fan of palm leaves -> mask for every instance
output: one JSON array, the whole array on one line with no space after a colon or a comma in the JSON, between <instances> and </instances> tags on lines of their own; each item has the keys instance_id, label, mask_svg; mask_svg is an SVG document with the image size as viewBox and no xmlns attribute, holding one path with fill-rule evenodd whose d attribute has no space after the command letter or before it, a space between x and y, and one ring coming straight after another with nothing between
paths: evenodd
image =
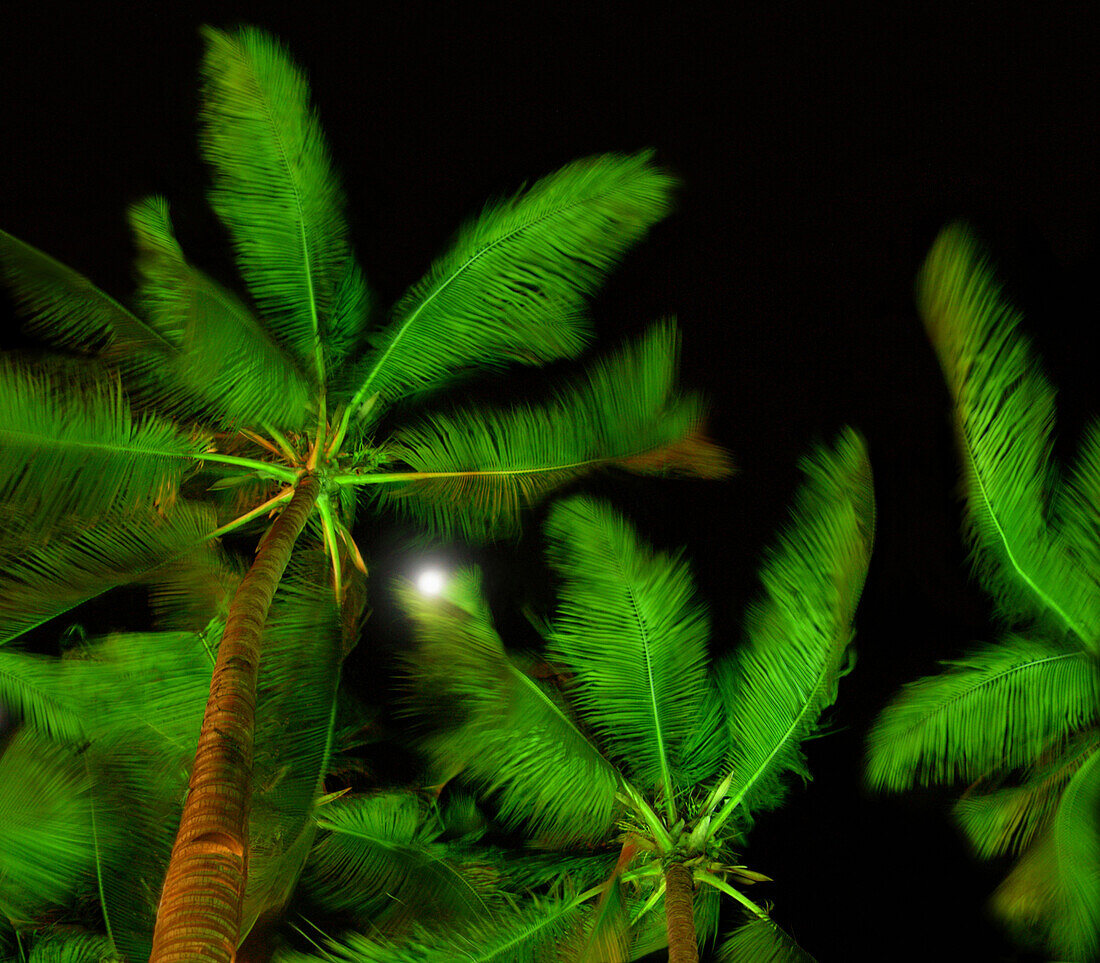
<instances>
[{"instance_id":1,"label":"fan of palm leaves","mask_svg":"<svg viewBox=\"0 0 1100 963\"><path fill-rule=\"evenodd\" d=\"M926 261L919 284L919 304L954 400L955 425L962 461L966 535L978 580L988 590L1007 629L999 640L951 663L944 673L909 684L880 717L869 736L867 778L872 786L891 790L964 780L971 784L956 810L961 824L982 856L1020 854L1020 861L994 899L994 907L1024 935L1074 959L1093 959L1100 950L1100 830L1095 817L1100 706L1100 530L1095 497L1100 485L1096 425L1087 431L1074 469L1064 478L1050 457L1055 397L1019 328L1019 317L1004 300L985 256L964 226L954 225L940 235Z\"/></svg>"},{"instance_id":2,"label":"fan of palm leaves","mask_svg":"<svg viewBox=\"0 0 1100 963\"><path fill-rule=\"evenodd\" d=\"M548 557L559 578L559 608L549 624L547 656L562 682L556 687L525 673L522 659L507 652L495 632L474 571L455 572L439 595L429 596L404 583L397 594L414 625L418 648L410 663L414 706L427 729L421 741L436 780L460 779L476 789L506 826L525 830L538 846L557 848L584 842L623 845L632 855L620 882L637 885L646 878L653 900L661 899L662 861L690 861L697 880L733 897L757 920L769 919L737 886L767 878L736 865L731 845L742 840L752 810L778 804L787 771L806 774L798 744L814 731L849 664L845 654L869 556L873 527L873 499L865 449L857 434L846 430L833 446L819 449L802 464L807 476L789 526L764 564L765 595L746 619L746 643L738 655L709 664L707 618L683 558L652 552L611 507L579 495L553 505L547 521Z\"/></svg>"}]
</instances>

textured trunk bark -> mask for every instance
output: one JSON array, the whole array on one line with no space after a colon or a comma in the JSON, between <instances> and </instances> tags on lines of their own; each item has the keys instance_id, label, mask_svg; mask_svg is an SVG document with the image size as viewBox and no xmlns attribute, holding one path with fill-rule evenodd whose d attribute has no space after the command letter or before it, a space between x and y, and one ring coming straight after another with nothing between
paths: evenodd
<instances>
[{"instance_id":1,"label":"textured trunk bark","mask_svg":"<svg viewBox=\"0 0 1100 963\"><path fill-rule=\"evenodd\" d=\"M230 963L237 946L247 874L248 828L257 675L260 656L260 636L276 589L289 560L296 540L310 514L321 487L316 476L303 477L293 497L272 526L232 600L213 675L185 805L159 903L150 963Z\"/></svg>"},{"instance_id":2,"label":"textured trunk bark","mask_svg":"<svg viewBox=\"0 0 1100 963\"><path fill-rule=\"evenodd\" d=\"M689 868L680 863L670 863L665 870L666 891L665 896L666 923L669 949L669 963L698 963L699 958L693 912L693 874Z\"/></svg>"}]
</instances>

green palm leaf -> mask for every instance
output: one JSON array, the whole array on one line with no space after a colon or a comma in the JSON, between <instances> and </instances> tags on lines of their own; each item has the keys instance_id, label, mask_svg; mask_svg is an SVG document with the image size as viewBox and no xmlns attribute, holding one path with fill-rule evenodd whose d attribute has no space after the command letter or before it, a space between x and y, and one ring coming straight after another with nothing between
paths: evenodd
<instances>
[{"instance_id":1,"label":"green palm leaf","mask_svg":"<svg viewBox=\"0 0 1100 963\"><path fill-rule=\"evenodd\" d=\"M55 659L8 650L0 650L0 708L36 732L55 741L79 746L88 739L81 715L87 703L78 696L88 674L86 662L73 659L60 663Z\"/></svg>"},{"instance_id":2,"label":"green palm leaf","mask_svg":"<svg viewBox=\"0 0 1100 963\"><path fill-rule=\"evenodd\" d=\"M150 511L133 515L107 514L89 527L41 538L34 531L21 531L16 523L8 529L9 536L0 548L0 646L39 625L112 588L144 578L174 558L191 554L201 547L216 524L211 510L182 501L164 515ZM12 517L6 507L0 518Z\"/></svg>"},{"instance_id":3,"label":"green palm leaf","mask_svg":"<svg viewBox=\"0 0 1100 963\"><path fill-rule=\"evenodd\" d=\"M771 920L758 918L744 924L727 936L718 949L716 959L719 963L814 963L813 958L800 947L794 940Z\"/></svg>"},{"instance_id":4,"label":"green palm leaf","mask_svg":"<svg viewBox=\"0 0 1100 963\"><path fill-rule=\"evenodd\" d=\"M30 332L44 337L54 344L86 353L97 353L105 361L124 364L129 371L144 371L151 376L174 352L175 346L162 335L103 292L82 275L15 237L0 230L0 271L27 317L26 326Z\"/></svg>"},{"instance_id":5,"label":"green palm leaf","mask_svg":"<svg viewBox=\"0 0 1100 963\"><path fill-rule=\"evenodd\" d=\"M94 934L59 931L35 940L31 953L26 959L26 963L122 963L112 948L109 939Z\"/></svg>"},{"instance_id":6,"label":"green palm leaf","mask_svg":"<svg viewBox=\"0 0 1100 963\"><path fill-rule=\"evenodd\" d=\"M328 961L332 963L500 963L542 963L564 939L572 936L583 917L584 909L577 899L566 896L526 900L520 909L497 912L491 919L436 930L417 927L408 938L399 942L389 942L352 932L330 941L316 954L282 951L273 956L273 963L306 963L310 961Z\"/></svg>"},{"instance_id":7,"label":"green palm leaf","mask_svg":"<svg viewBox=\"0 0 1100 963\"><path fill-rule=\"evenodd\" d=\"M916 784L948 783L957 779L972 780L1032 763L1082 727L1093 723L1100 713L1100 666L1079 648L1012 635L949 665L947 672L908 684L899 697L879 716L868 738L867 781L872 786L902 791Z\"/></svg>"},{"instance_id":8,"label":"green palm leaf","mask_svg":"<svg viewBox=\"0 0 1100 963\"><path fill-rule=\"evenodd\" d=\"M428 597L407 584L399 589L398 600L412 621L419 648L409 670L415 686L413 703L425 720L434 718L438 724L423 745L436 768L446 779L459 772L485 792L494 794L501 820L511 829L526 824L536 835L560 845L601 839L611 828L615 812L616 773L577 726L554 693L525 674L505 652L480 593L480 578L475 569L453 573L443 596Z\"/></svg>"},{"instance_id":9,"label":"green palm leaf","mask_svg":"<svg viewBox=\"0 0 1100 963\"><path fill-rule=\"evenodd\" d=\"M32 923L48 909L69 906L77 890L88 892L94 885L96 845L88 799L90 780L83 760L70 749L57 746L28 730L15 734L0 756L0 888L0 914L19 926Z\"/></svg>"},{"instance_id":10,"label":"green palm leaf","mask_svg":"<svg viewBox=\"0 0 1100 963\"><path fill-rule=\"evenodd\" d=\"M317 385L325 386L326 361L335 367L366 318L366 286L351 254L343 211L343 191L332 168L321 128L309 102L308 83L276 41L266 33L249 27L228 33L204 27L205 56L201 148L214 176L210 202L228 229L236 247L241 272L273 335L307 368Z\"/></svg>"},{"instance_id":11,"label":"green palm leaf","mask_svg":"<svg viewBox=\"0 0 1100 963\"><path fill-rule=\"evenodd\" d=\"M1067 784L1049 829L1024 856L994 896L994 908L1028 938L1040 936L1057 952L1073 959L1093 959L1100 949L1100 767L1100 752L1094 752Z\"/></svg>"},{"instance_id":12,"label":"green palm leaf","mask_svg":"<svg viewBox=\"0 0 1100 963\"><path fill-rule=\"evenodd\" d=\"M709 698L707 642L710 624L705 609L696 597L690 569L681 556L655 553L640 541L628 523L610 507L583 496L555 504L547 521L548 559L562 581L548 655L568 668L576 680L570 697L607 750L638 785L657 789L671 813L678 792L694 786L696 779L684 779L685 765L697 775L697 760L685 756L684 749L698 738L699 729L717 733L723 723L718 704ZM716 769L721 759L711 756Z\"/></svg>"},{"instance_id":13,"label":"green palm leaf","mask_svg":"<svg viewBox=\"0 0 1100 963\"><path fill-rule=\"evenodd\" d=\"M832 447L821 447L800 462L806 478L797 496L790 523L766 557L761 574L765 596L748 610L745 622L746 640L717 677L725 695L730 728L729 799L717 821L719 825L739 804L746 813L777 806L785 793L783 774L790 770L806 778L810 777L799 744L816 730L820 713L835 701L838 680L851 666L847 648L853 636L852 621L861 593L870 556L874 526L873 490L869 464L862 438L847 428Z\"/></svg>"},{"instance_id":14,"label":"green palm leaf","mask_svg":"<svg viewBox=\"0 0 1100 963\"><path fill-rule=\"evenodd\" d=\"M477 219L462 228L450 249L396 306L392 322L377 339L373 350L356 366L349 381L353 407L363 416L363 404L370 400L372 414L383 410L372 399L390 403L411 392L437 386L468 367L497 367L510 362L536 364L578 354L588 337L579 316L584 302L626 250L643 237L651 225L667 213L673 178L651 165L649 151L629 156L603 155L574 162L509 199L488 205Z\"/></svg>"},{"instance_id":15,"label":"green palm leaf","mask_svg":"<svg viewBox=\"0 0 1100 963\"><path fill-rule=\"evenodd\" d=\"M93 376L91 369L69 364L31 371L10 358L0 359L0 445L5 455L0 464L0 500L8 509L21 513L26 527L32 520L39 531L78 517L86 524L112 511L125 513L154 504L171 505L185 472L200 458L208 443L199 435L186 436L169 422L150 416L135 418L116 381Z\"/></svg>"},{"instance_id":16,"label":"green palm leaf","mask_svg":"<svg viewBox=\"0 0 1100 963\"><path fill-rule=\"evenodd\" d=\"M679 394L675 387L677 336L672 324L656 325L644 339L589 369L586 377L547 404L494 412L478 409L436 416L396 432L385 453L392 462L403 463L425 477L413 479L398 473L392 483L373 486L380 503L424 525L440 536L478 540L518 535L521 509L570 481L600 468L614 467L645 474L679 473L711 478L727 476L731 468L724 452L701 436L703 409L698 398Z\"/></svg>"},{"instance_id":17,"label":"green palm leaf","mask_svg":"<svg viewBox=\"0 0 1100 963\"><path fill-rule=\"evenodd\" d=\"M1055 505L1055 513L1058 520L1058 529L1067 546L1068 552L1082 571L1092 577L1094 584L1093 591L1100 594L1100 511L1096 510L1100 503L1100 422L1094 421L1085 431L1073 470Z\"/></svg>"},{"instance_id":18,"label":"green palm leaf","mask_svg":"<svg viewBox=\"0 0 1100 963\"><path fill-rule=\"evenodd\" d=\"M1049 521L1048 493L1057 491L1061 483L1051 463L1051 434L1054 418L1054 394L1032 356L1028 340L1017 330L1019 318L1004 300L985 258L964 229L957 225L942 231L927 259L919 280L919 305L954 399L958 435L964 467L967 536L973 548L975 569L1005 618L1052 621L1059 632L1072 632L1078 643L1096 653L1100 644L1100 601L1096 581L1083 570Z\"/></svg>"},{"instance_id":19,"label":"green palm leaf","mask_svg":"<svg viewBox=\"0 0 1100 963\"><path fill-rule=\"evenodd\" d=\"M350 911L361 924L390 929L435 916L452 921L487 915L488 908L480 891L463 873L461 863L453 857L454 850L439 839L443 828L423 806L418 796L410 793L387 793L346 799L325 806L316 814L317 823L324 832L312 851L303 884L303 892L311 902L328 912Z\"/></svg>"},{"instance_id":20,"label":"green palm leaf","mask_svg":"<svg viewBox=\"0 0 1100 963\"><path fill-rule=\"evenodd\" d=\"M1026 849L1048 825L1056 812L1065 786L1082 765L1100 746L1100 734L1088 732L1028 768L1025 778L1020 784L1007 786L988 792L968 793L955 805L955 815L978 855L985 858L1018 853Z\"/></svg>"},{"instance_id":21,"label":"green palm leaf","mask_svg":"<svg viewBox=\"0 0 1100 963\"><path fill-rule=\"evenodd\" d=\"M289 901L315 838L313 812L331 756L337 692L344 653L341 618L327 576L326 559L322 552L305 550L294 557L282 579L263 631L263 655L258 676L252 807L249 819L250 842L248 883L242 931L246 932L263 913L280 909Z\"/></svg>"},{"instance_id":22,"label":"green palm leaf","mask_svg":"<svg viewBox=\"0 0 1100 963\"><path fill-rule=\"evenodd\" d=\"M299 429L306 423L311 398L308 383L236 296L187 263L173 233L166 200L152 196L132 206L129 215L138 248L137 267L142 281L137 296L145 315L176 348L169 371L159 372L159 389L149 389L141 395L168 412L218 424L254 426L269 422L282 429Z\"/></svg>"}]
</instances>

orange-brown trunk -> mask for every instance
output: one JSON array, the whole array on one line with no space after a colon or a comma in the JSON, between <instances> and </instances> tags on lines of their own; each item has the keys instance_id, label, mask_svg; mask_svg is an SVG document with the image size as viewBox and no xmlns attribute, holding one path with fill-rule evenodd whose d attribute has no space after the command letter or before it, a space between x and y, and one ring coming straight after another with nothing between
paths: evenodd
<instances>
[{"instance_id":1,"label":"orange-brown trunk","mask_svg":"<svg viewBox=\"0 0 1100 963\"><path fill-rule=\"evenodd\" d=\"M159 904L150 963L229 963L237 947L247 875L248 829L257 676L260 657L260 638L276 588L289 561L295 542L315 504L321 486L314 476L302 477L292 498L263 540L254 561L233 598L218 653L187 796Z\"/></svg>"},{"instance_id":2,"label":"orange-brown trunk","mask_svg":"<svg viewBox=\"0 0 1100 963\"><path fill-rule=\"evenodd\" d=\"M689 868L680 863L670 863L665 870L665 906L669 953L669 963L698 963L699 959L693 912L693 874Z\"/></svg>"}]
</instances>

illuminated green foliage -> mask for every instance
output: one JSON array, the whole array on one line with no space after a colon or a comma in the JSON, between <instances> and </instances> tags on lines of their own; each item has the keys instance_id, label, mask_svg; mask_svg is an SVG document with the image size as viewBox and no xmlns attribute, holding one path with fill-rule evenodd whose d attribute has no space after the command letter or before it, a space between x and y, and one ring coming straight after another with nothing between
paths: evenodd
<instances>
[{"instance_id":1,"label":"illuminated green foliage","mask_svg":"<svg viewBox=\"0 0 1100 963\"><path fill-rule=\"evenodd\" d=\"M1018 327L1019 317L1004 300L985 257L963 227L955 225L940 234L920 275L919 304L954 400L955 426L962 460L966 536L977 578L991 595L1008 630L999 641L948 664L945 673L909 684L881 715L869 737L867 777L872 786L892 790L964 780L970 784L955 813L978 853L986 857L1020 854L1020 860L993 900L996 911L1025 938L1044 942L1051 951L1078 960L1094 958L1100 950L1100 776L1100 518L1095 497L1100 489L1097 425L1089 428L1073 471L1064 479L1050 457L1055 398Z\"/></svg>"},{"instance_id":2,"label":"illuminated green foliage","mask_svg":"<svg viewBox=\"0 0 1100 963\"><path fill-rule=\"evenodd\" d=\"M646 152L581 159L482 211L388 314L378 310L350 245L344 198L301 72L271 36L248 26L231 32L205 28L200 146L213 178L209 201L231 238L246 295L235 294L188 261L174 235L166 199L147 197L129 208L139 286L129 307L32 246L0 231L0 272L23 308L29 330L64 351L64 359L0 358L0 615L2 644L126 581L151 583L162 611L185 601L173 627L219 656L210 713L186 701L203 725L173 870L199 859L202 872L170 872L160 910L156 955L223 960L257 917L284 904L311 846L313 804L339 661L297 622L285 630L301 648L303 665L266 661L281 643L279 618L288 595L331 621L367 566L352 534L360 491L435 535L487 539L518 534L522 509L567 483L606 467L641 473L721 477L730 471L725 454L702 434L702 404L676 387L677 334L671 322L591 367L541 406L417 414L418 395L457 386L469 372L576 357L590 339L582 305L617 262L670 208L674 180ZM112 671L93 658L87 667L44 667L7 652L4 698L49 739L90 741L85 762L110 749L125 767L130 736L114 740L117 707L81 735L91 699ZM110 878L101 899L116 947L134 959L147 957L146 927L187 766L141 781L136 764L117 779L160 820L153 829L135 820L129 875ZM233 604L209 589L219 570L215 540L232 531L256 533L260 543L244 584L255 593ZM330 573L303 587L296 574L301 558L323 549ZM268 764L280 753L313 760L301 779ZM281 711L307 719L273 734L262 729ZM298 675L310 706L278 702ZM70 706L75 678L86 669L96 681ZM291 574L269 616L268 603L289 557ZM215 605L198 624L182 627L206 600ZM221 644L196 630L227 624ZM251 779L257 784L249 835L245 830ZM238 901L247 867L249 890L242 923ZM73 848L86 865L87 833ZM232 840L213 855L205 839ZM58 688L47 698L47 680L60 671ZM183 718L159 706L168 726ZM328 673L309 688L312 669ZM166 671L183 655L165 655Z\"/></svg>"},{"instance_id":3,"label":"illuminated green foliage","mask_svg":"<svg viewBox=\"0 0 1100 963\"><path fill-rule=\"evenodd\" d=\"M686 866L698 885L695 920L701 938L713 939L718 917L697 900L725 893L763 925L737 931L725 951L729 960L764 958L743 953L766 945L778 961L808 959L740 889L764 878L736 862L754 813L780 804L790 773L809 776L799 744L818 729L821 713L835 700L838 680L848 670L852 622L867 569L874 526L872 479L862 439L847 429L831 447L820 447L801 463L806 476L787 527L763 563L764 596L747 613L743 646L713 663L707 653L708 619L683 556L653 552L614 509L581 495L553 505L547 521L548 559L558 578L558 606L546 629L546 664L556 685L536 675L529 659L507 650L497 634L475 570L455 572L439 595L425 595L410 584L400 586L399 600L413 622L418 648L408 662L413 685L411 704L434 782L472 787L505 828L525 833L537 847L557 852L602 846L619 861L602 883L574 904L580 930L588 928L587 947L624 945L629 960L660 926L669 864ZM343 949L349 959L380 959L353 936ZM509 959L487 952L470 959Z\"/></svg>"}]
</instances>

